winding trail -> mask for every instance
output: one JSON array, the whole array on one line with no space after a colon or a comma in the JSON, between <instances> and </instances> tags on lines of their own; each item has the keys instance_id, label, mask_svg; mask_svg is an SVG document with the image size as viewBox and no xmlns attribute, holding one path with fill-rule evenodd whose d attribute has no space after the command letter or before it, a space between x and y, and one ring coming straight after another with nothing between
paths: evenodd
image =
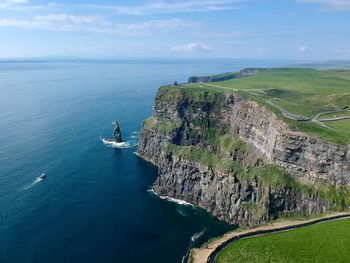
<instances>
[{"instance_id":1,"label":"winding trail","mask_svg":"<svg viewBox=\"0 0 350 263\"><path fill-rule=\"evenodd\" d=\"M193 259L193 263L202 263L213 262L217 254L224 248L232 242L244 238L270 233L274 233L302 227L314 224L336 220L350 217L350 212L345 212L343 213L336 213L330 214L320 218L304 220L283 221L271 223L271 224L254 228L229 232L220 237L197 249L193 249L192 257Z\"/></svg>"},{"instance_id":2,"label":"winding trail","mask_svg":"<svg viewBox=\"0 0 350 263\"><path fill-rule=\"evenodd\" d=\"M276 108L280 111L283 116L289 119L297 121L312 121L312 119L304 117L304 116L299 115L291 113L285 110L281 107L273 103L272 100L267 100L266 102L270 104L272 106ZM275 97L274 99L276 99Z\"/></svg>"},{"instance_id":3,"label":"winding trail","mask_svg":"<svg viewBox=\"0 0 350 263\"><path fill-rule=\"evenodd\" d=\"M269 100L264 100L273 107L277 109L281 112L282 116L288 119L301 122L312 122L317 124L325 128L336 131L340 132L344 132L345 131L339 129L328 126L325 122L330 122L334 121L350 119L350 116L343 116L327 118L320 118L321 115L324 114L344 112L347 111L347 107L346 109L327 111L322 112L318 113L315 117L311 118L310 118L300 115L292 113L273 103L273 100L277 100L297 106L299 106L299 104L294 103L278 98L273 97ZM201 83L200 85L201 87L205 86L209 87L224 88L229 89L234 91L241 90L239 89L233 89L218 85L206 83ZM258 91L266 95L265 91L261 90L258 90L253 89L249 90L242 90L254 96L256 96L257 95L249 91Z\"/></svg>"},{"instance_id":4,"label":"winding trail","mask_svg":"<svg viewBox=\"0 0 350 263\"><path fill-rule=\"evenodd\" d=\"M342 116L338 117L328 118L321 119L317 119L322 122L325 121L334 121L341 120L350 119L350 116Z\"/></svg>"}]
</instances>

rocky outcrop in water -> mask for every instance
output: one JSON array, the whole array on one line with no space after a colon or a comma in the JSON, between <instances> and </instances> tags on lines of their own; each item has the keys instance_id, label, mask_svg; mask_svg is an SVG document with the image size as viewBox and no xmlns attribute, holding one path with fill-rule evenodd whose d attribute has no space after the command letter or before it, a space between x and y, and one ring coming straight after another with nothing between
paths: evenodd
<instances>
[{"instance_id":1,"label":"rocky outcrop in water","mask_svg":"<svg viewBox=\"0 0 350 263\"><path fill-rule=\"evenodd\" d=\"M121 142L122 142L122 137L119 124L118 121L115 121L114 123L113 136L113 140L118 143Z\"/></svg>"},{"instance_id":2,"label":"rocky outcrop in water","mask_svg":"<svg viewBox=\"0 0 350 263\"><path fill-rule=\"evenodd\" d=\"M156 96L152 117L144 122L137 151L139 156L152 162L159 167L159 175L153 187L158 194L184 200L204 209L227 222L242 225L255 225L281 216L300 215L312 215L334 210L348 209L347 188L350 184L350 155L349 146L335 145L298 131L280 120L275 114L265 107L241 94L229 92L225 93L205 90L194 91L178 88L161 88Z\"/></svg>"}]
</instances>

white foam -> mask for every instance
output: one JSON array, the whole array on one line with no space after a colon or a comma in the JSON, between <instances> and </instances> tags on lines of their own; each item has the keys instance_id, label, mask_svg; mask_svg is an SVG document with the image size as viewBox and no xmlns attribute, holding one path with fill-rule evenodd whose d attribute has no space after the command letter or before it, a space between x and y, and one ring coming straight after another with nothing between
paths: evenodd
<instances>
[{"instance_id":1,"label":"white foam","mask_svg":"<svg viewBox=\"0 0 350 263\"><path fill-rule=\"evenodd\" d=\"M42 181L43 181L43 179L38 177L32 182L32 183L25 187L24 186L24 190L26 190L32 187L38 183Z\"/></svg>"},{"instance_id":2,"label":"white foam","mask_svg":"<svg viewBox=\"0 0 350 263\"><path fill-rule=\"evenodd\" d=\"M197 233L193 234L191 238L191 242L194 242L202 236L203 236L204 232L205 234L206 229L203 229L203 230Z\"/></svg>"},{"instance_id":3,"label":"white foam","mask_svg":"<svg viewBox=\"0 0 350 263\"><path fill-rule=\"evenodd\" d=\"M105 145L108 147L122 149L132 148L137 146L138 144L137 140L138 138L139 132L135 131L133 132L131 132L127 141L123 142L116 142L115 140L111 139L101 138L100 136L100 139L104 145Z\"/></svg>"},{"instance_id":4,"label":"white foam","mask_svg":"<svg viewBox=\"0 0 350 263\"><path fill-rule=\"evenodd\" d=\"M131 132L130 137L131 138L138 138L139 134L139 132L135 131L133 132Z\"/></svg>"},{"instance_id":5,"label":"white foam","mask_svg":"<svg viewBox=\"0 0 350 263\"><path fill-rule=\"evenodd\" d=\"M101 140L103 143L104 144L110 147L115 148L121 149L132 148L138 145L136 144L138 143L128 142L130 141L123 142L119 142L119 143L113 140L102 138Z\"/></svg>"},{"instance_id":6,"label":"white foam","mask_svg":"<svg viewBox=\"0 0 350 263\"><path fill-rule=\"evenodd\" d=\"M168 200L167 201L176 203L180 205L192 206L193 207L194 205L188 202L178 199L166 196L161 196L156 193L153 189L149 189L148 192L150 192L156 195L160 198L164 200Z\"/></svg>"}]
</instances>

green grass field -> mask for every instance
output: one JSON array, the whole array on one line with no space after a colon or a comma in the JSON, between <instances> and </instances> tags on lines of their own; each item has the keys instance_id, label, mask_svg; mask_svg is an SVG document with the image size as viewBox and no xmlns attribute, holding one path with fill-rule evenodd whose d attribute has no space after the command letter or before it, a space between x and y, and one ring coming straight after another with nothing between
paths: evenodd
<instances>
[{"instance_id":1,"label":"green grass field","mask_svg":"<svg viewBox=\"0 0 350 263\"><path fill-rule=\"evenodd\" d=\"M322 119L327 118L337 117L346 116L350 116L350 109L346 109L346 110L334 113L325 113L320 115L321 120Z\"/></svg>"},{"instance_id":2,"label":"green grass field","mask_svg":"<svg viewBox=\"0 0 350 263\"><path fill-rule=\"evenodd\" d=\"M345 132L349 132L350 130L350 119L346 119L348 120L341 120L329 122L326 122L328 126L341 130L343 130Z\"/></svg>"},{"instance_id":3,"label":"green grass field","mask_svg":"<svg viewBox=\"0 0 350 263\"><path fill-rule=\"evenodd\" d=\"M344 121L330 121L324 126L316 122L301 122L287 117L281 112L284 111L308 119L313 119L319 115L318 119L338 116L350 116L350 110L338 113L328 113L331 111L340 111L350 106L350 70L320 70L305 68L278 68L274 69L261 69L259 75L209 83L187 84L181 86L181 88L187 90L187 94L194 94L193 90L199 90L221 92L232 90L244 93L251 98L263 103L275 112L288 123L295 126L302 131L314 134L328 141L340 144L350 144L350 131L348 122ZM230 73L226 73L221 76L227 76Z\"/></svg>"},{"instance_id":4,"label":"green grass field","mask_svg":"<svg viewBox=\"0 0 350 263\"><path fill-rule=\"evenodd\" d=\"M308 263L312 262L323 263L327 263L350 262L350 218L319 224L279 233L264 235L243 239L233 243L220 252L215 261L217 263L228 263L232 262L255 263L295 263Z\"/></svg>"}]
</instances>

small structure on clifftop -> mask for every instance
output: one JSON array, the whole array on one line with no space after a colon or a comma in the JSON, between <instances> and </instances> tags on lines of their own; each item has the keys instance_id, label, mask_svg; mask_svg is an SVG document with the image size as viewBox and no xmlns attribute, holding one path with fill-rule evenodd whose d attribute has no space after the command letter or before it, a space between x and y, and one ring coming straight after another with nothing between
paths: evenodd
<instances>
[{"instance_id":1,"label":"small structure on clifftop","mask_svg":"<svg viewBox=\"0 0 350 263\"><path fill-rule=\"evenodd\" d=\"M118 142L122 142L122 137L119 124L118 121L115 121L113 132L113 139L114 141L120 143Z\"/></svg>"}]
</instances>

